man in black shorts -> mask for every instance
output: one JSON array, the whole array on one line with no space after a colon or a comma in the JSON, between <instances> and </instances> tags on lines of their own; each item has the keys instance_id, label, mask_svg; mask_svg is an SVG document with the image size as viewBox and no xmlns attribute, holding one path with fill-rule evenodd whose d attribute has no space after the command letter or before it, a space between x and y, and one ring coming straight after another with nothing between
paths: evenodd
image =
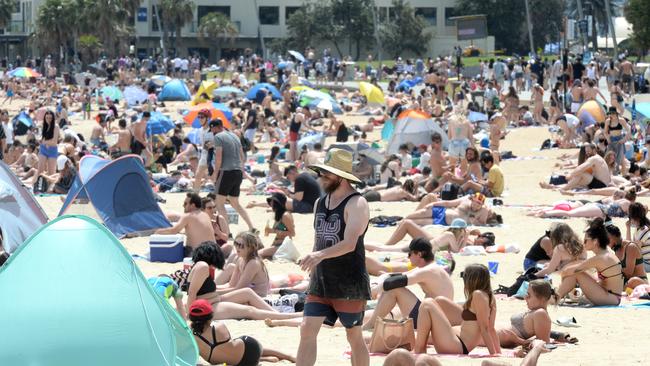
<instances>
[{"instance_id":1,"label":"man in black shorts","mask_svg":"<svg viewBox=\"0 0 650 366\"><path fill-rule=\"evenodd\" d=\"M287 210L296 213L308 214L313 213L314 204L321 195L321 190L319 185L315 178L310 173L304 172L299 174L296 166L292 165L285 168L284 175L293 184L294 188L293 193L286 188L282 190L288 197L286 205Z\"/></svg>"},{"instance_id":2,"label":"man in black shorts","mask_svg":"<svg viewBox=\"0 0 650 366\"><path fill-rule=\"evenodd\" d=\"M309 168L317 171L320 177L320 182L327 195L315 203L314 218L315 240L313 251L301 260L301 268L310 274L310 282L304 309L304 317L300 331L301 335L299 348L297 354L297 366L315 365L317 354L317 337L323 323L333 325L338 318L346 330L347 338L351 348L351 364L357 366L365 366L369 364L368 350L363 338L361 326L363 322L366 301L370 299L370 284L365 262L364 236L368 226L369 214L368 202L352 187L351 182L360 183L359 179L352 175L352 154L348 151L334 148L330 150L325 157L324 164L314 165Z\"/></svg>"},{"instance_id":3,"label":"man in black shorts","mask_svg":"<svg viewBox=\"0 0 650 366\"><path fill-rule=\"evenodd\" d=\"M227 217L227 212L225 206L226 199L230 204L239 214L247 224L250 230L255 230L251 220L247 212L239 203L240 187L243 179L244 153L239 137L230 131L224 128L223 123L220 119L216 119L210 122L214 134L214 171L216 172L215 187L215 192L217 196L215 201L218 211L222 216Z\"/></svg>"}]
</instances>

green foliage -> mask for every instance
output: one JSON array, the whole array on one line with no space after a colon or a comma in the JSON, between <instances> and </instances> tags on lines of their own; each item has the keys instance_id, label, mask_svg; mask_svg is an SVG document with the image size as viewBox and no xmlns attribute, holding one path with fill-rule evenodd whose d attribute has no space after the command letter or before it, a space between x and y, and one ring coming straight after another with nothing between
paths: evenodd
<instances>
[{"instance_id":1,"label":"green foliage","mask_svg":"<svg viewBox=\"0 0 650 366\"><path fill-rule=\"evenodd\" d=\"M195 5L194 1L190 0L160 0L160 11L163 31L166 35L170 32L174 32L174 39L173 46L175 46L177 40L181 38L181 31L183 26L187 23L193 21L193 12Z\"/></svg>"},{"instance_id":2,"label":"green foliage","mask_svg":"<svg viewBox=\"0 0 650 366\"><path fill-rule=\"evenodd\" d=\"M393 14L388 21L380 25L380 36L382 44L382 48L390 54L396 57L402 54L406 51L410 51L418 55L426 53L428 48L427 46L433 37L433 33L424 30L427 26L427 22L423 17L415 15L414 8L402 0L393 0Z\"/></svg>"},{"instance_id":3,"label":"green foliage","mask_svg":"<svg viewBox=\"0 0 650 366\"><path fill-rule=\"evenodd\" d=\"M643 55L650 47L650 0L629 0L624 9L625 16L628 22L632 24L633 33L632 38L633 44L641 50Z\"/></svg>"},{"instance_id":4,"label":"green foliage","mask_svg":"<svg viewBox=\"0 0 650 366\"><path fill-rule=\"evenodd\" d=\"M13 10L15 7L16 0L0 0L0 29L4 28L9 26L11 22L11 17Z\"/></svg>"},{"instance_id":5,"label":"green foliage","mask_svg":"<svg viewBox=\"0 0 650 366\"><path fill-rule=\"evenodd\" d=\"M233 41L238 34L238 28L230 20L226 15L217 12L213 12L203 16L200 20L198 30L199 37L203 38L206 37L217 39L221 39Z\"/></svg>"},{"instance_id":6,"label":"green foliage","mask_svg":"<svg viewBox=\"0 0 650 366\"><path fill-rule=\"evenodd\" d=\"M508 52L514 52L525 53L529 49L526 19L525 4L523 0L458 0L456 6L457 13L464 15L483 14L487 15L488 34L495 36L495 49L504 49ZM541 47L548 42L558 39L562 24L563 11L566 3L561 0L530 0L531 19L533 24L533 40L535 45Z\"/></svg>"}]
</instances>

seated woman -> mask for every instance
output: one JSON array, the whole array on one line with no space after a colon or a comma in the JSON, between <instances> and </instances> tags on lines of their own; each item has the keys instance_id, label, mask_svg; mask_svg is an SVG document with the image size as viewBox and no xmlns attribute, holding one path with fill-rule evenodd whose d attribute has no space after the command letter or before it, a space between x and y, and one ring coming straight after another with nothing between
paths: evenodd
<instances>
[{"instance_id":1,"label":"seated woman","mask_svg":"<svg viewBox=\"0 0 650 366\"><path fill-rule=\"evenodd\" d=\"M543 209L533 213L536 217L581 217L592 218L597 217L603 219L607 216L612 217L626 217L630 204L636 200L636 193L633 188L625 193L625 197L621 199L604 199L599 202L590 202L588 203L574 202L570 205L557 205L550 209Z\"/></svg>"},{"instance_id":2,"label":"seated woman","mask_svg":"<svg viewBox=\"0 0 650 366\"><path fill-rule=\"evenodd\" d=\"M570 226L564 223L559 223L552 225L549 236L552 248L552 252L550 260L543 269L534 274L540 278L563 269L570 263L580 260L586 259L586 253L583 246L576 233L572 230Z\"/></svg>"},{"instance_id":3,"label":"seated woman","mask_svg":"<svg viewBox=\"0 0 650 366\"><path fill-rule=\"evenodd\" d=\"M474 242L469 236L472 235L480 235L480 231L476 229L469 231L467 229L467 223L462 219L458 218L452 221L449 229L436 236L423 229L412 221L407 219L400 222L396 229L388 240L384 245L379 245L365 244L366 250L373 251L408 252L408 245L396 247L394 245L400 241L407 235L413 238L424 237L430 241L434 251L441 250L446 250L457 253L465 246Z\"/></svg>"},{"instance_id":4,"label":"seated woman","mask_svg":"<svg viewBox=\"0 0 650 366\"><path fill-rule=\"evenodd\" d=\"M375 186L370 188L363 193L363 197L369 202L395 202L404 200L418 202L418 188L412 179L406 179L404 183L400 185L396 185L392 187L388 188L381 186Z\"/></svg>"},{"instance_id":5,"label":"seated woman","mask_svg":"<svg viewBox=\"0 0 650 366\"><path fill-rule=\"evenodd\" d=\"M471 264L464 269L463 277L465 294L467 299L461 313L460 327L453 327L444 310L434 299L424 299L419 309L415 347L414 353L426 353L428 341L432 339L436 352L440 354L468 354L482 341L488 349L491 355L499 354L501 350L495 327L496 313L496 300L493 295L490 282L490 272L486 266L479 264Z\"/></svg>"},{"instance_id":6,"label":"seated woman","mask_svg":"<svg viewBox=\"0 0 650 366\"><path fill-rule=\"evenodd\" d=\"M217 294L217 287L213 279L215 268L222 269L224 264L224 258L218 246L209 243L205 243L195 249L192 259L194 263L187 278L187 307L196 299L205 299L211 303L218 319L243 319L262 320L267 318L274 319L288 319L301 316L302 313L281 313L277 312L252 290L248 288L241 288L222 295Z\"/></svg>"},{"instance_id":7,"label":"seated woman","mask_svg":"<svg viewBox=\"0 0 650 366\"><path fill-rule=\"evenodd\" d=\"M643 204L634 202L636 203L631 204L629 210L629 218L628 225L626 225L626 238L628 241L632 241L640 248L644 266L646 273L650 272L650 221L647 217L647 209ZM633 225L636 229L634 234L632 237L631 228Z\"/></svg>"},{"instance_id":8,"label":"seated woman","mask_svg":"<svg viewBox=\"0 0 650 366\"><path fill-rule=\"evenodd\" d=\"M606 305L620 305L621 295L624 289L624 280L620 260L609 248L609 238L602 218L596 218L590 222L585 234L585 249L593 252L595 255L583 261L568 266L562 273L562 281L559 287L558 294L561 298L575 290L577 284L581 288L583 293L590 302L597 306ZM590 269L597 269L597 279L586 273Z\"/></svg>"},{"instance_id":9,"label":"seated woman","mask_svg":"<svg viewBox=\"0 0 650 366\"><path fill-rule=\"evenodd\" d=\"M531 247L525 256L523 264L524 270L525 272L529 269L548 262L551 258L553 252L553 248L552 243L550 239L550 230L547 230L542 237L538 238L536 242Z\"/></svg>"},{"instance_id":10,"label":"seated woman","mask_svg":"<svg viewBox=\"0 0 650 366\"><path fill-rule=\"evenodd\" d=\"M220 215L216 208L214 193L209 193L206 197L202 198L202 210L210 217L215 235L215 241L221 248L225 257L229 256L233 248L233 246L227 243L230 234L228 222L224 216Z\"/></svg>"},{"instance_id":11,"label":"seated woman","mask_svg":"<svg viewBox=\"0 0 650 366\"><path fill-rule=\"evenodd\" d=\"M262 259L271 259L283 242L286 237L294 238L295 234L295 227L292 213L286 209L287 196L282 193L277 192L272 194L272 196L267 198L267 203L270 205L274 215L274 222L272 226L266 226L264 231L265 237L272 233L275 234L271 247L260 249L259 254Z\"/></svg>"},{"instance_id":12,"label":"seated woman","mask_svg":"<svg viewBox=\"0 0 650 366\"><path fill-rule=\"evenodd\" d=\"M252 289L255 293L261 297L267 296L269 288L269 275L264 263L258 254L258 250L261 245L259 238L254 233L246 231L238 234L234 241L234 245L237 257L230 280L227 285L217 286L217 294L224 294L232 292L239 289L248 288Z\"/></svg>"},{"instance_id":13,"label":"seated woman","mask_svg":"<svg viewBox=\"0 0 650 366\"><path fill-rule=\"evenodd\" d=\"M211 304L207 300L199 299L190 304L189 311L190 325L201 357L211 364L225 364L245 366L255 366L262 362L274 362L285 360L295 363L295 357L269 348L263 348L261 344L252 337L242 336L233 340L225 324L218 322L213 322L214 312Z\"/></svg>"},{"instance_id":14,"label":"seated woman","mask_svg":"<svg viewBox=\"0 0 650 366\"><path fill-rule=\"evenodd\" d=\"M633 289L637 286L648 283L647 276L643 263L643 259L640 248L635 243L628 241L623 241L621 233L618 227L613 224L608 224L606 227L608 234L611 248L619 259L621 263L625 287ZM629 231L630 222L628 219L627 225Z\"/></svg>"}]
</instances>

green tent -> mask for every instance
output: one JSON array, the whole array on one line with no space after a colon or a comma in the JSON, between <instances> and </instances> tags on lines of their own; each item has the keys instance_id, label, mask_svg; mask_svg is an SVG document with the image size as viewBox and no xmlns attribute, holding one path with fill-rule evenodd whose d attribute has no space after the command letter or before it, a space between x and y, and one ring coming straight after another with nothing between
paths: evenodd
<instances>
[{"instance_id":1,"label":"green tent","mask_svg":"<svg viewBox=\"0 0 650 366\"><path fill-rule=\"evenodd\" d=\"M99 223L85 216L62 216L42 227L23 244L0 270L0 314L4 314L0 328L0 365L74 366L79 365L111 366L122 365L154 366L173 365L197 365L198 349L187 325L171 306L151 288L128 253L111 233Z\"/></svg>"}]
</instances>

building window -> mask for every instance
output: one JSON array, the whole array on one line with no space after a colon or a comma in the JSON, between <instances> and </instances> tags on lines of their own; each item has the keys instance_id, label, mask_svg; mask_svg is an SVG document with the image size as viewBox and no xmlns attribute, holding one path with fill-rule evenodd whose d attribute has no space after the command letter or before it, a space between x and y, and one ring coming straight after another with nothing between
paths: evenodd
<instances>
[{"instance_id":1,"label":"building window","mask_svg":"<svg viewBox=\"0 0 650 366\"><path fill-rule=\"evenodd\" d=\"M16 0L15 3L14 11L12 12L16 13L20 13L21 11L21 4L20 0Z\"/></svg>"},{"instance_id":2,"label":"building window","mask_svg":"<svg viewBox=\"0 0 650 366\"><path fill-rule=\"evenodd\" d=\"M197 19L200 24L202 18L206 15L210 13L220 13L224 15L229 18L230 18L230 14L231 8L230 6L198 6L197 9Z\"/></svg>"},{"instance_id":3,"label":"building window","mask_svg":"<svg viewBox=\"0 0 650 366\"><path fill-rule=\"evenodd\" d=\"M279 6L259 6L259 18L260 24L265 25L279 25Z\"/></svg>"},{"instance_id":4,"label":"building window","mask_svg":"<svg viewBox=\"0 0 650 366\"><path fill-rule=\"evenodd\" d=\"M300 7L290 6L286 6L288 7L285 7L285 22L289 20L292 15L296 12L302 8Z\"/></svg>"},{"instance_id":5,"label":"building window","mask_svg":"<svg viewBox=\"0 0 650 366\"><path fill-rule=\"evenodd\" d=\"M455 24L455 20L451 20L448 18L451 18L457 16L457 14L455 8L451 7L446 7L445 10L445 25L448 26L454 26Z\"/></svg>"},{"instance_id":6,"label":"building window","mask_svg":"<svg viewBox=\"0 0 650 366\"><path fill-rule=\"evenodd\" d=\"M437 24L437 8L431 7L419 7L415 9L415 15L420 16L421 16L426 20L430 27L431 26L436 26Z\"/></svg>"},{"instance_id":7,"label":"building window","mask_svg":"<svg viewBox=\"0 0 650 366\"><path fill-rule=\"evenodd\" d=\"M152 6L151 13L151 31L154 32L159 32L160 30L158 26L158 12L159 10L157 6ZM162 25L162 18L161 20L161 27Z\"/></svg>"}]
</instances>

